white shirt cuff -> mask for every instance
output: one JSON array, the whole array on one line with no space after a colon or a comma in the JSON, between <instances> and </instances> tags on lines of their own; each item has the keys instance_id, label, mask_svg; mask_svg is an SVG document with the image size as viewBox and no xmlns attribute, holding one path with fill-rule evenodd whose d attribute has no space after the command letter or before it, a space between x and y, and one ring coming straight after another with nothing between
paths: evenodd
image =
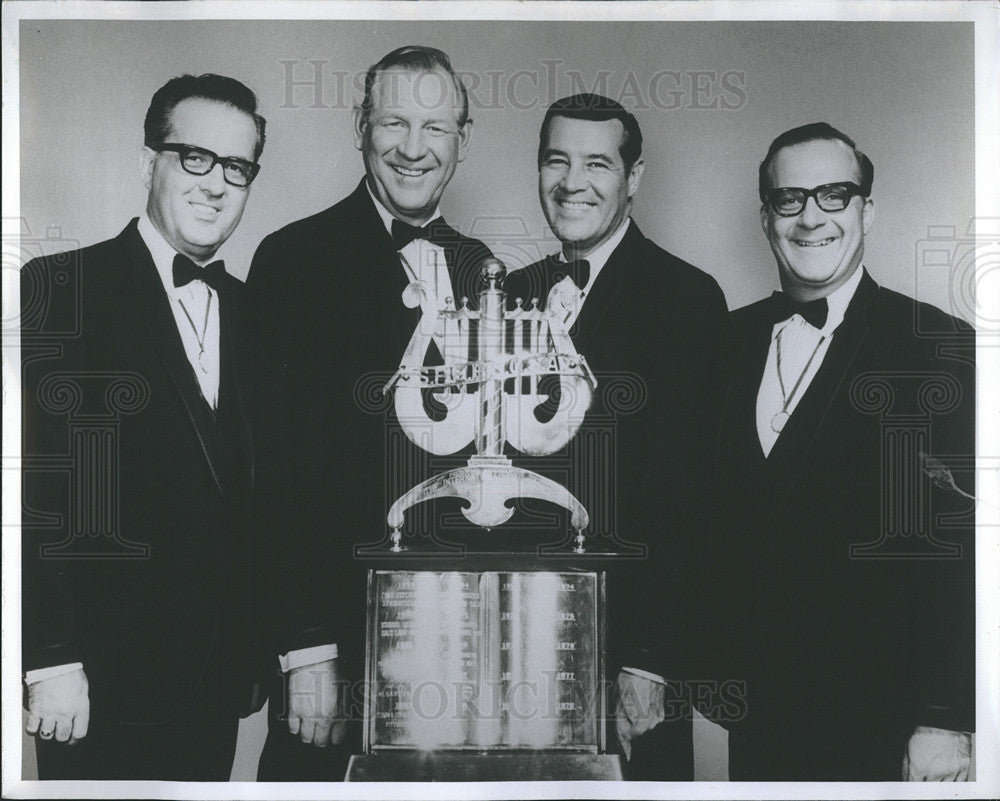
<instances>
[{"instance_id":1,"label":"white shirt cuff","mask_svg":"<svg viewBox=\"0 0 1000 801\"><path fill-rule=\"evenodd\" d=\"M286 654L278 656L281 671L285 673L293 669L337 658L338 654L337 644L328 644L290 651Z\"/></svg>"},{"instance_id":2,"label":"white shirt cuff","mask_svg":"<svg viewBox=\"0 0 1000 801\"><path fill-rule=\"evenodd\" d=\"M30 685L46 679L52 678L78 670L82 670L84 665L80 662L75 662L49 667L27 671L25 674L25 683Z\"/></svg>"},{"instance_id":3,"label":"white shirt cuff","mask_svg":"<svg viewBox=\"0 0 1000 801\"><path fill-rule=\"evenodd\" d=\"M620 671L629 673L662 684L666 684L666 680L660 675L636 668L628 667L622 667Z\"/></svg>"}]
</instances>

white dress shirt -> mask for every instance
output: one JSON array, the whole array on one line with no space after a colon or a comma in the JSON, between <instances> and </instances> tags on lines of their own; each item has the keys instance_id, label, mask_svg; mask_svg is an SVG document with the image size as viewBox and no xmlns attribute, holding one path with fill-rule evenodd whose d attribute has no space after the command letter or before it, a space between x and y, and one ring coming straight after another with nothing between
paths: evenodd
<instances>
[{"instance_id":1,"label":"white dress shirt","mask_svg":"<svg viewBox=\"0 0 1000 801\"><path fill-rule=\"evenodd\" d=\"M590 270L587 285L581 289L568 275L550 289L545 305L546 311L558 313L559 308L563 310L559 315L562 319L567 329L572 327L582 308L586 298L592 289L599 274L624 237L631 222L627 217L611 237L586 257ZM557 257L563 262L569 262L564 250Z\"/></svg>"},{"instance_id":2,"label":"white dress shirt","mask_svg":"<svg viewBox=\"0 0 1000 801\"><path fill-rule=\"evenodd\" d=\"M173 261L177 253L144 213L139 219L138 230L152 256L170 304L186 355L196 377L203 396L213 409L217 408L220 376L220 323L219 300L216 292L199 279L177 288L173 281ZM198 265L202 266L219 258L217 254Z\"/></svg>"},{"instance_id":3,"label":"white dress shirt","mask_svg":"<svg viewBox=\"0 0 1000 801\"><path fill-rule=\"evenodd\" d=\"M835 332L841 323L847 308L856 291L862 276L862 268L858 267L850 279L828 296L828 317L822 329L817 329L796 314L787 320L778 322L773 326L769 349L756 404L756 422L759 441L765 456L769 455L780 435L771 424L781 411L792 414L820 368Z\"/></svg>"}]
</instances>

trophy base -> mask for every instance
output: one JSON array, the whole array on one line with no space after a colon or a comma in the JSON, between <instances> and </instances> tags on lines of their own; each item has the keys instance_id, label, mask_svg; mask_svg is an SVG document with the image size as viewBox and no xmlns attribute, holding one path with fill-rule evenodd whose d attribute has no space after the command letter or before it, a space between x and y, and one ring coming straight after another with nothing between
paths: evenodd
<instances>
[{"instance_id":1,"label":"trophy base","mask_svg":"<svg viewBox=\"0 0 1000 801\"><path fill-rule=\"evenodd\" d=\"M353 755L348 766L346 781L353 782L371 781L388 782L400 781L443 782L478 781L622 781L620 757L612 754L570 754L546 752L512 753L464 753L421 751L393 751Z\"/></svg>"}]
</instances>

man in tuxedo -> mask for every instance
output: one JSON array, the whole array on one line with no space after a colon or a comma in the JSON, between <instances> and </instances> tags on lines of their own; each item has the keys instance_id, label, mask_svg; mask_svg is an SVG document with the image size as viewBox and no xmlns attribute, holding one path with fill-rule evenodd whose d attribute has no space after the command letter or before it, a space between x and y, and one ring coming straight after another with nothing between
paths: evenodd
<instances>
[{"instance_id":1,"label":"man in tuxedo","mask_svg":"<svg viewBox=\"0 0 1000 801\"><path fill-rule=\"evenodd\" d=\"M227 780L232 767L239 716L250 713L255 664L256 548L246 514L252 478L251 447L233 341L242 284L227 274L218 252L241 219L264 143L265 123L253 92L235 79L207 74L173 78L154 94L146 116L140 175L149 192L145 211L113 239L80 250L35 260L22 268L23 510L23 631L28 735L36 735L39 778Z\"/></svg>"},{"instance_id":2,"label":"man in tuxedo","mask_svg":"<svg viewBox=\"0 0 1000 801\"><path fill-rule=\"evenodd\" d=\"M428 47L408 46L392 51L367 71L363 103L354 110L354 137L367 173L352 193L332 207L268 235L256 252L248 279L253 324L248 335L256 361L257 437L261 468L257 508L266 532L281 545L270 561L270 577L279 586L294 587L272 616L311 620L315 649L306 682L278 682L271 695L271 723L258 775L261 780L343 779L348 756L361 748L359 690L363 684L365 600L364 563L355 560L354 546L380 540L396 482L405 490L428 476L424 453L405 441L381 389L395 371L420 318L419 296L432 291L440 303L478 295L480 264L491 253L481 242L462 236L445 222L438 206L459 162L465 158L472 131L467 93L444 52ZM336 745L336 754L312 748L329 743Z\"/></svg>"},{"instance_id":3,"label":"man in tuxedo","mask_svg":"<svg viewBox=\"0 0 1000 801\"><path fill-rule=\"evenodd\" d=\"M724 722L729 730L731 780L961 780L969 777L974 713L973 475L974 439L974 335L969 326L935 308L878 286L863 265L864 241L874 217L872 163L847 136L823 122L786 131L773 142L759 170L760 219L777 261L782 292L733 313L731 379L722 420L712 519L705 545L702 638L699 674L740 680L745 704Z\"/></svg>"},{"instance_id":4,"label":"man in tuxedo","mask_svg":"<svg viewBox=\"0 0 1000 801\"><path fill-rule=\"evenodd\" d=\"M511 274L505 283L508 300L538 298L568 326L575 348L587 359L599 385L578 440L586 436L586 429L613 421L615 449L598 460L578 458L571 468L584 505L590 510L593 542L634 557L609 574L608 601L609 665L643 671L658 664L657 649L643 633L653 620L680 626L674 598L692 544L688 540L705 505L705 480L719 394L712 382L727 310L717 281L646 239L630 215L644 170L641 132L635 117L615 101L592 93L558 99L548 110L542 123L538 153L539 196L548 224L562 243L561 252ZM688 779L692 773L690 723L682 714L640 742L626 744L631 778ZM670 742L670 760L665 760L655 742ZM618 681L627 686L636 675L628 671ZM599 463L602 474L588 476Z\"/></svg>"}]
</instances>

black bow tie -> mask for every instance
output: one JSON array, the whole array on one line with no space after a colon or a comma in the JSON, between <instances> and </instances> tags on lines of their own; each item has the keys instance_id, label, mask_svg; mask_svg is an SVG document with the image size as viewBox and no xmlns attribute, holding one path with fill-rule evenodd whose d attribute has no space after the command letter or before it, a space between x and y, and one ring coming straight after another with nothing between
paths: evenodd
<instances>
[{"instance_id":1,"label":"black bow tie","mask_svg":"<svg viewBox=\"0 0 1000 801\"><path fill-rule=\"evenodd\" d=\"M550 268L553 273L553 283L559 283L564 277L569 276L580 290L585 289L589 281L590 275L590 262L584 259L577 259L567 262L561 261L557 255L551 255L550 260Z\"/></svg>"},{"instance_id":2,"label":"black bow tie","mask_svg":"<svg viewBox=\"0 0 1000 801\"><path fill-rule=\"evenodd\" d=\"M807 302L797 301L786 294L781 292L776 292L771 296L775 303L774 316L774 321L779 322L790 318L795 314L799 314L803 319L817 329L822 329L826 322L828 315L828 303L826 297Z\"/></svg>"},{"instance_id":3,"label":"black bow tie","mask_svg":"<svg viewBox=\"0 0 1000 801\"><path fill-rule=\"evenodd\" d=\"M174 256L173 267L173 280L175 287L185 286L192 281L199 280L215 290L220 291L226 279L226 272L223 260L214 261L202 268L197 265L188 257L178 253Z\"/></svg>"},{"instance_id":4,"label":"black bow tie","mask_svg":"<svg viewBox=\"0 0 1000 801\"><path fill-rule=\"evenodd\" d=\"M442 218L438 217L424 226L414 226L394 218L391 224L391 235L396 251L401 250L413 241L419 239L423 239L441 247L451 244L455 244L454 236L449 236L449 228Z\"/></svg>"}]
</instances>

